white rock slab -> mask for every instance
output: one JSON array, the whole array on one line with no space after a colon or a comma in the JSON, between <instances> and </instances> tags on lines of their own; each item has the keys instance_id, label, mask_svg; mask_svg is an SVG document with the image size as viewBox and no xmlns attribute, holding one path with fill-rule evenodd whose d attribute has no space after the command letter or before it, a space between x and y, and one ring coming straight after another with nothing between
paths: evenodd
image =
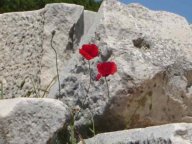
<instances>
[{"instance_id":1,"label":"white rock slab","mask_svg":"<svg viewBox=\"0 0 192 144\"><path fill-rule=\"evenodd\" d=\"M0 144L47 144L48 140L52 137L55 132L63 127L70 115L67 106L60 101L52 99L30 98L14 98L16 99L12 99L0 100Z\"/></svg>"},{"instance_id":2,"label":"white rock slab","mask_svg":"<svg viewBox=\"0 0 192 144\"><path fill-rule=\"evenodd\" d=\"M158 126L150 127L139 129L135 129L106 133L99 134L92 138L85 140L85 143L88 144L191 144L192 142L192 124L182 123L178 123L174 124L170 124ZM79 142L79 144L84 144L81 142Z\"/></svg>"}]
</instances>

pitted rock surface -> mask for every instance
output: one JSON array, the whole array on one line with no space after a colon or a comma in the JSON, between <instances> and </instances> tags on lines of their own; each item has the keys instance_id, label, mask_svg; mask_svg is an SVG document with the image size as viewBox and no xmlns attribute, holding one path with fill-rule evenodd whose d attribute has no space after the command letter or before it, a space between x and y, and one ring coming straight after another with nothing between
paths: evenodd
<instances>
[{"instance_id":1,"label":"pitted rock surface","mask_svg":"<svg viewBox=\"0 0 192 144\"><path fill-rule=\"evenodd\" d=\"M63 128L70 116L69 110L67 106L60 101L52 99L42 98L44 99L38 98L14 98L16 99L11 99L1 100L0 103L0 144L25 144L23 143L32 144L47 144L49 140L53 137L54 133Z\"/></svg>"},{"instance_id":2,"label":"pitted rock surface","mask_svg":"<svg viewBox=\"0 0 192 144\"><path fill-rule=\"evenodd\" d=\"M21 96L25 96L29 94L31 89L33 89L32 82L39 84L40 82L40 70L41 64L43 37L43 13L40 9L40 11L26 12L19 13L1 14L0 17L0 80L3 84L4 97L6 94L6 98L16 97ZM26 83L23 86L22 83Z\"/></svg>"},{"instance_id":3,"label":"pitted rock surface","mask_svg":"<svg viewBox=\"0 0 192 144\"><path fill-rule=\"evenodd\" d=\"M144 128L140 129L136 129L120 131L113 132L109 133L105 133L99 134L92 138L85 140L85 143L88 144L191 144L192 140L191 135L192 137L192 132L191 130L192 126L191 124L183 123L178 123L174 124L170 124L158 126ZM78 144L82 144L81 142Z\"/></svg>"},{"instance_id":4,"label":"pitted rock surface","mask_svg":"<svg viewBox=\"0 0 192 144\"><path fill-rule=\"evenodd\" d=\"M59 72L64 68L62 68L71 56L76 48L84 31L83 7L81 6L70 4L48 4L45 8L35 11L25 12L9 13L0 15L0 82L3 83L3 90L4 98L23 97L39 97L46 96L48 91L52 84L56 81L55 76L57 75L56 68L56 55L54 51L51 47L51 43L52 31L57 31L53 39L53 46L57 53Z\"/></svg>"},{"instance_id":5,"label":"pitted rock surface","mask_svg":"<svg viewBox=\"0 0 192 144\"><path fill-rule=\"evenodd\" d=\"M92 81L88 96L85 95L89 84L89 73L88 62L76 51L76 57L71 58L65 67L61 76L61 92L62 100L71 107L77 106L81 107L81 111L76 119L77 125L86 125L92 114L94 118L97 131L110 131L134 127L143 127L151 125L156 125L173 122L192 122L191 104L192 98L191 84L192 82L192 35L190 27L187 21L182 17L172 13L159 11L152 11L138 4L125 5L115 0L105 0L102 4L92 26L89 30L86 36L81 39L81 45L85 43L93 43L97 44L101 52L101 56L91 61L91 73ZM96 66L99 61L116 61L118 72L112 76L107 77L109 85L110 98L107 97L107 90L105 80L96 81L95 79L97 72ZM58 96L58 84L56 84L49 93L49 97Z\"/></svg>"}]
</instances>

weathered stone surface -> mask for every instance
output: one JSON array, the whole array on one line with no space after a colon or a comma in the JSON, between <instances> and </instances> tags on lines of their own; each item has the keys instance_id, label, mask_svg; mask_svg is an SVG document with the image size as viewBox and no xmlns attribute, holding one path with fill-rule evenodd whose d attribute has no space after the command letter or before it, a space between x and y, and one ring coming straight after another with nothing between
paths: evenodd
<instances>
[{"instance_id":1,"label":"weathered stone surface","mask_svg":"<svg viewBox=\"0 0 192 144\"><path fill-rule=\"evenodd\" d=\"M40 76L41 59L42 55L43 23L43 13L41 9L40 11L26 12L15 13L1 14L0 17L0 80L3 84L3 88L4 96L7 98L22 96L26 96L29 91L33 89L32 82L34 81L38 85L40 81L39 74ZM24 86L21 86L23 82Z\"/></svg>"},{"instance_id":2,"label":"weathered stone surface","mask_svg":"<svg viewBox=\"0 0 192 144\"><path fill-rule=\"evenodd\" d=\"M84 35L85 37L88 32L90 28L93 24L97 15L97 12L90 11L86 10L84 10Z\"/></svg>"},{"instance_id":3,"label":"weathered stone surface","mask_svg":"<svg viewBox=\"0 0 192 144\"><path fill-rule=\"evenodd\" d=\"M69 112L67 107L60 101L52 99L30 98L18 98L14 99L0 100L0 144L36 144L47 144L47 142L53 135L57 130L63 128L64 125L69 117Z\"/></svg>"},{"instance_id":4,"label":"weathered stone surface","mask_svg":"<svg viewBox=\"0 0 192 144\"><path fill-rule=\"evenodd\" d=\"M63 67L68 60L68 58L69 60L76 49L81 37L83 34L84 30L83 21L84 21L83 16L83 12L84 8L81 6L70 4L50 4L45 7L44 22L44 29L43 50L43 54L41 63L42 63L41 73L40 78L41 76L41 84L42 88L46 88L50 83L56 75L56 62L55 60L56 56L53 49L51 47L51 43L50 45L52 35L52 31L55 29L56 33L53 39L53 46L57 52L59 73L63 68Z\"/></svg>"},{"instance_id":5,"label":"weathered stone surface","mask_svg":"<svg viewBox=\"0 0 192 144\"><path fill-rule=\"evenodd\" d=\"M88 144L191 144L192 142L192 124L182 123L178 123L176 124L170 124L158 126L151 127L145 128L136 129L120 131L108 133L99 134L92 138L85 140L85 143ZM81 142L79 142L79 144L84 144Z\"/></svg>"},{"instance_id":6,"label":"weathered stone surface","mask_svg":"<svg viewBox=\"0 0 192 144\"><path fill-rule=\"evenodd\" d=\"M50 83L56 75L55 57L55 53L51 46L51 33L54 29L56 33L53 39L53 45L57 52L58 57L58 61L59 71L60 72L63 66L73 53L79 42L80 38L83 34L83 8L84 7L70 4L48 4L44 9L36 11L27 12L23 12L4 14L0 14L0 81L2 81L3 85L4 98L21 97L29 96L32 97L36 97L44 94L38 94L40 89L46 89Z\"/></svg>"},{"instance_id":7,"label":"weathered stone surface","mask_svg":"<svg viewBox=\"0 0 192 144\"><path fill-rule=\"evenodd\" d=\"M89 84L89 75L88 62L83 59L77 52L77 56L72 58L65 67L63 73L61 83L62 88L61 93L65 102L72 107L78 105L82 108L81 112L77 117L77 124L86 123L90 113L94 114L95 123L98 131L109 131L134 127L140 127L152 125L157 125L162 123L179 122L187 121L192 122L191 104L192 96L192 34L189 25L186 20L182 17L171 13L158 11L152 11L140 5L136 4L125 5L113 0L106 0L103 3L94 22L87 35L82 39L81 44L86 43L94 43L98 45L101 52L101 56L91 61L92 77L92 83L87 97L86 90ZM108 100L105 80L95 81L95 77L97 73L96 67L97 61L113 60L117 63L118 71L115 75L108 77L110 96ZM50 93L50 97L54 95L58 95L57 83Z\"/></svg>"}]
</instances>

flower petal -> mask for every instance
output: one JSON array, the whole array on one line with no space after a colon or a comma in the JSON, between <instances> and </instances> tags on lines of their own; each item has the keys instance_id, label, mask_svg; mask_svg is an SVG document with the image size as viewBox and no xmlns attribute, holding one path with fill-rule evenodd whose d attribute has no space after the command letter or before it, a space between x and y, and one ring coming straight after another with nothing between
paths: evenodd
<instances>
[{"instance_id":1,"label":"flower petal","mask_svg":"<svg viewBox=\"0 0 192 144\"><path fill-rule=\"evenodd\" d=\"M101 62L103 63L98 63L97 66L98 71L101 75L105 77L111 74L115 74L113 73L117 72L117 67L115 63L113 62Z\"/></svg>"},{"instance_id":2,"label":"flower petal","mask_svg":"<svg viewBox=\"0 0 192 144\"><path fill-rule=\"evenodd\" d=\"M96 79L97 81L103 76L100 74L101 73L97 74Z\"/></svg>"},{"instance_id":3,"label":"flower petal","mask_svg":"<svg viewBox=\"0 0 192 144\"><path fill-rule=\"evenodd\" d=\"M113 62L111 62L111 70L110 74L115 74L113 73L117 72L117 67L115 63Z\"/></svg>"},{"instance_id":4,"label":"flower petal","mask_svg":"<svg viewBox=\"0 0 192 144\"><path fill-rule=\"evenodd\" d=\"M81 53L79 54L83 54L81 55L88 60L90 60L99 55L99 51L97 46L94 44L84 44L80 50L79 52Z\"/></svg>"},{"instance_id":5,"label":"flower petal","mask_svg":"<svg viewBox=\"0 0 192 144\"><path fill-rule=\"evenodd\" d=\"M107 73L106 72L106 68L105 64L106 66L105 62L101 63L98 63L97 66L98 71L101 75L105 77Z\"/></svg>"},{"instance_id":6,"label":"flower petal","mask_svg":"<svg viewBox=\"0 0 192 144\"><path fill-rule=\"evenodd\" d=\"M79 53L86 59L89 60L93 58L87 53L87 52L82 49L79 49Z\"/></svg>"}]
</instances>

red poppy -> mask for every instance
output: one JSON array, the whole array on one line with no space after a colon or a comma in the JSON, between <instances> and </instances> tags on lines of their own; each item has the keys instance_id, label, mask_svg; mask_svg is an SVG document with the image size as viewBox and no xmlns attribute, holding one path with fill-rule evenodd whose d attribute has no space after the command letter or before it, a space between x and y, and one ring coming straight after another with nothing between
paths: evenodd
<instances>
[{"instance_id":1,"label":"red poppy","mask_svg":"<svg viewBox=\"0 0 192 144\"><path fill-rule=\"evenodd\" d=\"M98 62L97 67L99 73L96 78L98 80L102 77L107 77L109 75L113 75L116 71L117 73L117 67L115 63L113 62L101 62L103 63L99 63Z\"/></svg>"},{"instance_id":2,"label":"red poppy","mask_svg":"<svg viewBox=\"0 0 192 144\"><path fill-rule=\"evenodd\" d=\"M90 60L99 55L99 51L97 46L94 44L84 44L80 50L79 48L79 52L85 59Z\"/></svg>"},{"instance_id":3,"label":"red poppy","mask_svg":"<svg viewBox=\"0 0 192 144\"><path fill-rule=\"evenodd\" d=\"M100 74L101 73L97 74L96 79L97 80L98 80L103 76Z\"/></svg>"}]
</instances>

